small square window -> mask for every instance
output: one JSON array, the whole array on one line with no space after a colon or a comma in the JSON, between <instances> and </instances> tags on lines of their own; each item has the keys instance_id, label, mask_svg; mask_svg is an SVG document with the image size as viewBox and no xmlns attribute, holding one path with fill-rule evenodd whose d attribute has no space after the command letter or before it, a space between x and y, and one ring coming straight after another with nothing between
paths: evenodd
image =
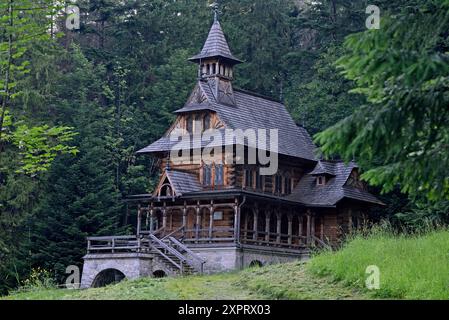
<instances>
[{"instance_id":1,"label":"small square window","mask_svg":"<svg viewBox=\"0 0 449 320\"><path fill-rule=\"evenodd\" d=\"M223 211L215 211L213 217L213 218L215 221L218 220L223 220Z\"/></svg>"}]
</instances>

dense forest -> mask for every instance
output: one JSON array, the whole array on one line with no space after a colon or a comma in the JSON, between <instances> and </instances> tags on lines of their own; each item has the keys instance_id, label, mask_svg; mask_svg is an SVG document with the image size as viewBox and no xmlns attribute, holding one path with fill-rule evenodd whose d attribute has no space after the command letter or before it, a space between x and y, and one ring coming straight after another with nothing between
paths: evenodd
<instances>
[{"instance_id":1,"label":"dense forest","mask_svg":"<svg viewBox=\"0 0 449 320\"><path fill-rule=\"evenodd\" d=\"M80 9L80 29L67 30L64 1L40 0L1 0L0 8L0 294L17 286L37 267L50 270L58 283L62 283L67 265L82 264L86 236L119 234L131 231L136 212L123 201L128 195L146 193L152 189L158 174L153 158L142 156L136 157L135 152L160 137L174 119L173 112L184 104L196 81L196 66L186 61L201 48L212 21L210 3L205 0L83 0L73 1ZM313 134L325 157L356 160L365 172L364 177L388 206L374 214L379 218L386 218L399 228L415 228L427 223L448 223L449 214L449 2L445 0L429 0L373 1L380 9L381 21L380 30L366 30L367 7L372 1L358 0L222 0L220 4L220 19L234 55L246 61L236 69L236 86L282 100L297 123Z\"/></svg>"}]
</instances>

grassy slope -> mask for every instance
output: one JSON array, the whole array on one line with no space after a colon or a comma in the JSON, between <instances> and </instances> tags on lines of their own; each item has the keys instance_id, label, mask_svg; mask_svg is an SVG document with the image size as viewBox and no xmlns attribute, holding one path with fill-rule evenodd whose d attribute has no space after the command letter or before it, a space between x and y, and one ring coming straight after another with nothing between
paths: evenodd
<instances>
[{"instance_id":1,"label":"grassy slope","mask_svg":"<svg viewBox=\"0 0 449 320\"><path fill-rule=\"evenodd\" d=\"M348 299L384 298L417 299L449 299L449 231L437 231L423 236L395 237L381 232L375 233L367 238L357 237L346 245L341 251L324 253L314 258L305 265L299 262L244 270L244 271L207 276L198 276L179 278L151 279L150 278L124 282L104 288L77 291L63 290L38 290L13 294L5 299L194 299ZM377 265L380 269L380 289L368 292L364 287L366 277L365 270L368 265Z\"/></svg>"},{"instance_id":2,"label":"grassy slope","mask_svg":"<svg viewBox=\"0 0 449 320\"><path fill-rule=\"evenodd\" d=\"M333 253L326 253L314 258L309 265L309 269L317 275L322 276L330 276L334 279L355 288L364 288L366 276L365 271L367 266L372 265L378 266L380 271L380 289L372 291L372 296L382 298L417 299L449 299L449 231L434 231L422 236L399 236L395 237L383 232L374 233L366 239L358 237L348 243L343 250Z\"/></svg>"},{"instance_id":3,"label":"grassy slope","mask_svg":"<svg viewBox=\"0 0 449 320\"><path fill-rule=\"evenodd\" d=\"M121 283L103 288L76 291L70 290L38 290L13 294L4 299L122 299L150 299L154 300L185 299L195 300L200 299L232 299L245 300L270 299L362 299L367 297L354 290L328 281L328 279L315 277L306 273L304 264L298 263L293 263L282 265L275 265L262 268L255 268L237 272L220 274L208 276L196 276L177 278L154 279L148 278L131 281L125 281Z\"/></svg>"}]
</instances>

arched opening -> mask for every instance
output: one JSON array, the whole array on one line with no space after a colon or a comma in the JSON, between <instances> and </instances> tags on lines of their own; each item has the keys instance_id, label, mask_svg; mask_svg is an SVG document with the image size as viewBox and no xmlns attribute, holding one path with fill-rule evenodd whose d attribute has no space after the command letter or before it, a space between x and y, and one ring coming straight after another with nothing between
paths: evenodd
<instances>
[{"instance_id":1,"label":"arched opening","mask_svg":"<svg viewBox=\"0 0 449 320\"><path fill-rule=\"evenodd\" d=\"M293 238L293 244L299 245L300 244L300 240L298 237L300 232L299 231L299 227L300 221L298 216L296 215L294 215L292 219L292 235L297 238Z\"/></svg>"},{"instance_id":2,"label":"arched opening","mask_svg":"<svg viewBox=\"0 0 449 320\"><path fill-rule=\"evenodd\" d=\"M201 211L201 215L200 232L200 238L206 238L208 237L211 214L210 210L207 208L202 208Z\"/></svg>"},{"instance_id":3,"label":"arched opening","mask_svg":"<svg viewBox=\"0 0 449 320\"><path fill-rule=\"evenodd\" d=\"M173 191L171 185L169 183L165 183L167 184L162 185L160 189L160 193L159 196L164 197L172 197L173 195Z\"/></svg>"},{"instance_id":4,"label":"arched opening","mask_svg":"<svg viewBox=\"0 0 449 320\"><path fill-rule=\"evenodd\" d=\"M261 261L257 260L254 260L250 262L249 267L250 268L258 268L263 266L263 263Z\"/></svg>"},{"instance_id":5,"label":"arched opening","mask_svg":"<svg viewBox=\"0 0 449 320\"><path fill-rule=\"evenodd\" d=\"M285 214L283 214L281 218L281 234L284 236L281 236L281 241L286 242L288 241L288 216Z\"/></svg>"},{"instance_id":6,"label":"arched opening","mask_svg":"<svg viewBox=\"0 0 449 320\"><path fill-rule=\"evenodd\" d=\"M158 210L154 213L153 219L153 223L152 230L155 231L159 230L163 225L163 215L162 211Z\"/></svg>"},{"instance_id":7,"label":"arched opening","mask_svg":"<svg viewBox=\"0 0 449 320\"><path fill-rule=\"evenodd\" d=\"M242 236L243 240L252 239L253 237L253 232L252 232L254 224L254 215L253 211L249 208L247 207L243 207L241 212L242 218L241 216L242 221L241 232L243 233Z\"/></svg>"},{"instance_id":8,"label":"arched opening","mask_svg":"<svg viewBox=\"0 0 449 320\"><path fill-rule=\"evenodd\" d=\"M163 278L167 276L167 274L162 270L157 270L153 272L153 277L156 278Z\"/></svg>"},{"instance_id":9,"label":"arched opening","mask_svg":"<svg viewBox=\"0 0 449 320\"><path fill-rule=\"evenodd\" d=\"M95 278L92 284L93 289L94 288L98 288L117 283L121 281L125 278L126 278L124 274L120 271L116 269L107 269L102 271L95 277Z\"/></svg>"},{"instance_id":10,"label":"arched opening","mask_svg":"<svg viewBox=\"0 0 449 320\"><path fill-rule=\"evenodd\" d=\"M277 231L277 222L278 218L275 212L271 212L270 217L270 241L276 241L277 235L276 237Z\"/></svg>"},{"instance_id":11,"label":"arched opening","mask_svg":"<svg viewBox=\"0 0 449 320\"><path fill-rule=\"evenodd\" d=\"M185 236L187 238L195 238L195 232L196 216L196 212L195 208L191 208L187 209L186 225Z\"/></svg>"},{"instance_id":12,"label":"arched opening","mask_svg":"<svg viewBox=\"0 0 449 320\"><path fill-rule=\"evenodd\" d=\"M257 228L258 232L257 239L260 240L264 240L264 234L266 227L266 218L265 211L261 210L259 212L257 224L258 225Z\"/></svg>"}]
</instances>

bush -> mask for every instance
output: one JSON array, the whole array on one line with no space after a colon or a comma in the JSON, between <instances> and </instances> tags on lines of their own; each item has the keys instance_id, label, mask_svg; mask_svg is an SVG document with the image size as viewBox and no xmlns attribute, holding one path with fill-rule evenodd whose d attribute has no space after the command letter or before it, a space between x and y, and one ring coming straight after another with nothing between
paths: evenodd
<instances>
[{"instance_id":1,"label":"bush","mask_svg":"<svg viewBox=\"0 0 449 320\"><path fill-rule=\"evenodd\" d=\"M33 268L28 278L21 282L18 291L32 291L46 289L52 289L57 287L50 271L37 267L39 268Z\"/></svg>"}]
</instances>

